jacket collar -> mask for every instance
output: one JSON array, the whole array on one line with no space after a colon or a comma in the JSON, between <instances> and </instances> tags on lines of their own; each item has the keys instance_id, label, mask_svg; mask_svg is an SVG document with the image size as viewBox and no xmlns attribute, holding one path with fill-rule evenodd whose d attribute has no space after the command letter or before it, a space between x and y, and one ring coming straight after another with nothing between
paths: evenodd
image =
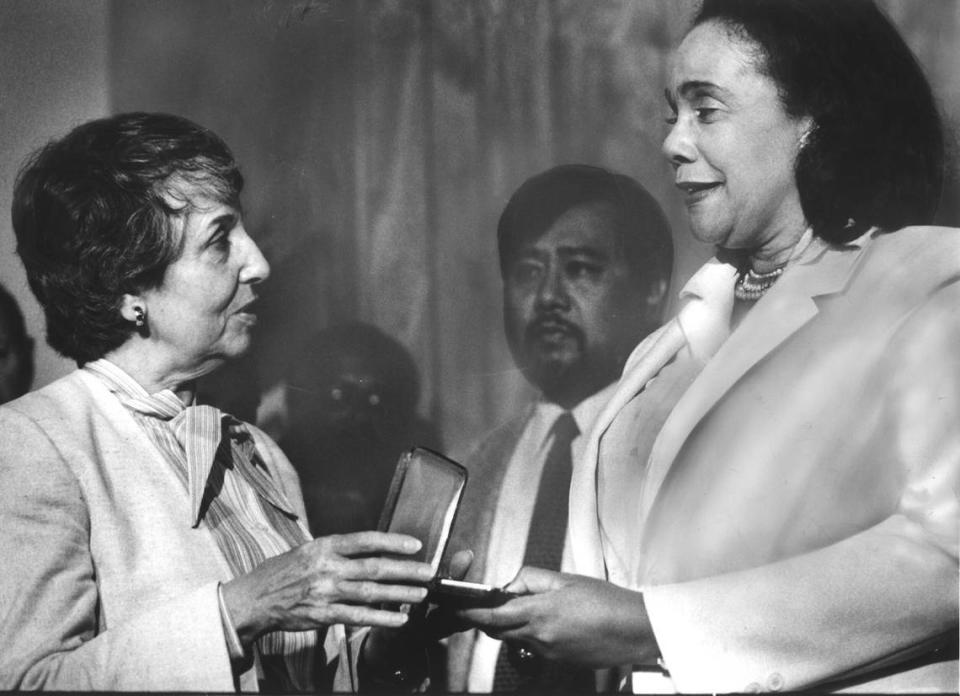
<instances>
[{"instance_id":1,"label":"jacket collar","mask_svg":"<svg viewBox=\"0 0 960 696\"><path fill-rule=\"evenodd\" d=\"M707 412L756 364L818 314L817 298L838 293L846 288L876 231L872 230L849 244L835 247L817 238L811 238L774 286L756 304L708 361L704 369L678 402L663 426L651 453L644 499L648 504L652 502L666 473L686 439ZM681 319L691 351L704 350L702 335L713 336L697 322L685 322ZM726 313L718 317L714 312L704 316L699 322L729 323L733 302L731 284L729 304L714 301L714 311Z\"/></svg>"}]
</instances>

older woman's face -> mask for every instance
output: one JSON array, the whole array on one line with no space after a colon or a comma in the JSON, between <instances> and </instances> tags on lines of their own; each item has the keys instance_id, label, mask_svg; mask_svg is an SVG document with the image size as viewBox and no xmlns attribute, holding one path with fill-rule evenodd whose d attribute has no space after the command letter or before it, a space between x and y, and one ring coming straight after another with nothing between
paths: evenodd
<instances>
[{"instance_id":1,"label":"older woman's face","mask_svg":"<svg viewBox=\"0 0 960 696\"><path fill-rule=\"evenodd\" d=\"M674 168L676 186L680 189L689 214L692 231L697 239L727 248L755 250L774 245L779 234L791 234L805 225L794 176L794 164L801 136L809 128L809 119L794 119L784 111L775 82L757 70L757 47L752 41L737 38L716 22L707 22L694 28L683 40L675 56L666 96L672 115L667 121L673 125L662 147Z\"/></svg>"},{"instance_id":2,"label":"older woman's face","mask_svg":"<svg viewBox=\"0 0 960 696\"><path fill-rule=\"evenodd\" d=\"M202 197L194 197L192 209L182 221L183 248L180 256L167 269L161 286L143 293L151 338L179 370L205 372L224 359L238 356L248 349L256 319L252 306L257 296L252 286L269 276L269 266L256 244L245 231L239 211L233 207Z\"/></svg>"}]
</instances>

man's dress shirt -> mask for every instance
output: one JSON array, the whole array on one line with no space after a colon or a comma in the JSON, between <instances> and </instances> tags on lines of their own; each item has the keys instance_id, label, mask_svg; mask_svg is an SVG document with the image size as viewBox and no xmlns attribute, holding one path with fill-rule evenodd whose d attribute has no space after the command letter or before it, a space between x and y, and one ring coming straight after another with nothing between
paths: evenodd
<instances>
[{"instance_id":1,"label":"man's dress shirt","mask_svg":"<svg viewBox=\"0 0 960 696\"><path fill-rule=\"evenodd\" d=\"M501 586L511 581L522 565L530 523L537 497L537 490L546 458L552 443L551 430L556 420L566 410L556 404L541 400L533 407L524 429L510 458L497 501L485 566L484 583ZM468 689L472 692L488 692L492 690L495 668L501 642L481 633L474 645L468 680ZM571 444L572 456L575 462L583 454L584 436L613 390L612 385L584 400L571 411L580 432ZM564 560L569 551L564 545Z\"/></svg>"}]
</instances>

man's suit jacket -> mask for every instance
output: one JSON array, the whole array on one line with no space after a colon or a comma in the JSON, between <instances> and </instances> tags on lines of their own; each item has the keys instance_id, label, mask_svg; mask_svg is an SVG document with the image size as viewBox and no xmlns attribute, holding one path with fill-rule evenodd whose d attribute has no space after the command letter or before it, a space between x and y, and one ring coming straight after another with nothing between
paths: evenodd
<instances>
[{"instance_id":1,"label":"man's suit jacket","mask_svg":"<svg viewBox=\"0 0 960 696\"><path fill-rule=\"evenodd\" d=\"M498 498L509 461L533 409L532 404L521 416L507 421L489 433L463 462L468 470L468 481L448 547L452 551L470 548L474 553L474 559L466 579L475 582L482 582L485 576L487 553ZM476 632L472 630L449 636L447 647L447 690L454 692L466 692L468 675Z\"/></svg>"},{"instance_id":2,"label":"man's suit jacket","mask_svg":"<svg viewBox=\"0 0 960 696\"><path fill-rule=\"evenodd\" d=\"M4 567L0 577L0 685L1 689L231 691L235 688L218 607L216 584L233 576L207 526L191 527L189 499L185 488L125 408L93 374L79 370L45 388L0 408L0 553ZM267 467L303 520L304 512L297 477L287 460L267 436L253 427L249 428ZM257 690L256 675L250 669L239 679L242 690ZM328 656L344 633L339 626L327 636Z\"/></svg>"},{"instance_id":3,"label":"man's suit jacket","mask_svg":"<svg viewBox=\"0 0 960 696\"><path fill-rule=\"evenodd\" d=\"M960 460L960 229L908 228L842 249L814 243L745 317L680 400L662 428L643 476L649 515L637 520L632 564L610 580L643 591L658 644L677 689L692 692L796 689L827 682L878 691L958 688L956 658ZM597 422L586 457L578 465L571 494L571 535L579 572L604 576L594 492L590 497L605 431L620 410L655 372L655 361L634 355L617 392ZM663 333L642 348L650 354Z\"/></svg>"}]
</instances>

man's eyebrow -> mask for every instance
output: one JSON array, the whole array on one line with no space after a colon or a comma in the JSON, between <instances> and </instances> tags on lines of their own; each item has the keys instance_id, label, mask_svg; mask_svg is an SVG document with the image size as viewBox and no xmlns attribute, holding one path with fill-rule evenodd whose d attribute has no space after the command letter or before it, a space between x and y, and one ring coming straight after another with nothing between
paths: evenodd
<instances>
[{"instance_id":1,"label":"man's eyebrow","mask_svg":"<svg viewBox=\"0 0 960 696\"><path fill-rule=\"evenodd\" d=\"M609 257L608 253L603 250L590 246L562 245L558 247L559 254L566 256L585 256L599 260L604 260Z\"/></svg>"}]
</instances>

